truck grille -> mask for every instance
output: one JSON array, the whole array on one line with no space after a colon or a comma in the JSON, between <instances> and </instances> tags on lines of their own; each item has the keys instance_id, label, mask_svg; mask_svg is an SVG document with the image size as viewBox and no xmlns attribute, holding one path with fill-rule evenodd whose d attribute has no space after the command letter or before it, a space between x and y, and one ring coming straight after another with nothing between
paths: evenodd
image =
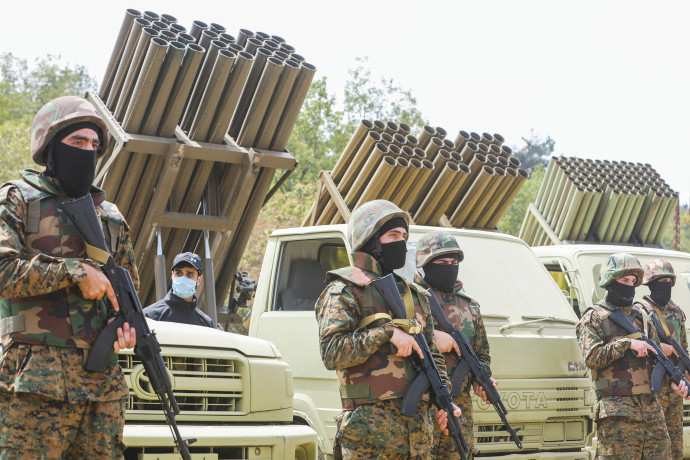
<instances>
[{"instance_id":1,"label":"truck grille","mask_svg":"<svg viewBox=\"0 0 690 460\"><path fill-rule=\"evenodd\" d=\"M182 412L235 412L239 410L243 393L241 367L241 363L232 359L171 356L163 356L165 364L172 376L173 393ZM130 390L126 410L160 412L160 404L149 383L140 360L134 355L120 353L119 363L123 370Z\"/></svg>"}]
</instances>

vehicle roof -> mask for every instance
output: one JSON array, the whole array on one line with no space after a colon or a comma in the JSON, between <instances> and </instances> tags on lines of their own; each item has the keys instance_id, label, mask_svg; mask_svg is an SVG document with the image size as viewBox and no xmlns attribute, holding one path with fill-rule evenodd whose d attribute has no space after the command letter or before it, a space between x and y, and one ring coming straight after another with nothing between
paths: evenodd
<instances>
[{"instance_id":1,"label":"vehicle roof","mask_svg":"<svg viewBox=\"0 0 690 460\"><path fill-rule=\"evenodd\" d=\"M524 241L516 237L496 231L479 230L461 229L449 227L423 226L419 225L412 225L410 228L410 233L420 234L435 230L440 230L447 231L457 235L480 236L505 240L513 240L522 244L527 245ZM279 229L273 231L269 236L276 237L299 234L303 235L335 232L342 233L344 236L347 232L347 224L338 224L334 225L328 225L310 226Z\"/></svg>"},{"instance_id":2,"label":"vehicle roof","mask_svg":"<svg viewBox=\"0 0 690 460\"><path fill-rule=\"evenodd\" d=\"M536 246L532 248L538 257L551 256L559 256L569 258L585 253L590 254L596 253L607 254L628 252L638 254L652 256L659 255L660 258L667 257L690 258L690 254L685 252L671 250L667 249L636 246L614 245L592 244L568 244L564 245Z\"/></svg>"}]
</instances>

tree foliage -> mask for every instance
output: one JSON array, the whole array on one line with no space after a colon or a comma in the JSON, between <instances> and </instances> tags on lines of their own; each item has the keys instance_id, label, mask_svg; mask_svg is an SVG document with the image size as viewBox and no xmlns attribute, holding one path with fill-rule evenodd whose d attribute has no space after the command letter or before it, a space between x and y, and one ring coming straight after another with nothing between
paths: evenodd
<instances>
[{"instance_id":1,"label":"tree foliage","mask_svg":"<svg viewBox=\"0 0 690 460\"><path fill-rule=\"evenodd\" d=\"M0 122L28 117L32 118L42 105L54 98L65 95L84 95L88 90L96 88L96 82L84 66L72 66L61 63L59 56L50 55L36 59L31 66L26 60L15 57L10 53L1 53L0 58Z\"/></svg>"},{"instance_id":2,"label":"tree foliage","mask_svg":"<svg viewBox=\"0 0 690 460\"><path fill-rule=\"evenodd\" d=\"M350 79L346 82L341 102L328 90L326 77L313 81L288 144L288 149L299 162L299 166L286 183L288 189L297 183L312 183L317 181L319 170L330 170L345 147L361 119L394 121L412 126L421 126L428 123L417 108L417 102L410 90L398 86L393 79L382 77L376 80L366 66L367 58L359 58L356 62L356 66L349 71Z\"/></svg>"},{"instance_id":3,"label":"tree foliage","mask_svg":"<svg viewBox=\"0 0 690 460\"><path fill-rule=\"evenodd\" d=\"M35 114L45 103L54 98L65 95L83 95L87 91L96 87L96 80L89 75L84 66L71 66L60 63L58 56L49 56L38 59L31 65L25 60L16 57L10 53L1 53L0 61L0 183L18 177L18 171L24 168L35 166L30 157L30 133L31 123Z\"/></svg>"},{"instance_id":4,"label":"tree foliage","mask_svg":"<svg viewBox=\"0 0 690 460\"><path fill-rule=\"evenodd\" d=\"M393 79L381 77L376 81L366 66L368 58L356 58L357 66L349 71L350 78L345 86L344 111L346 115L346 121L351 134L361 119L380 120L389 120L399 123L405 123L411 126L422 126L429 124L417 107L417 101L409 89L404 89L397 85Z\"/></svg>"},{"instance_id":5,"label":"tree foliage","mask_svg":"<svg viewBox=\"0 0 690 460\"><path fill-rule=\"evenodd\" d=\"M550 136L542 137L531 128L530 133L527 137L522 137L524 145L514 150L514 156L520 160L522 168L528 170L539 164L546 165L554 151L555 146L555 142Z\"/></svg>"},{"instance_id":6,"label":"tree foliage","mask_svg":"<svg viewBox=\"0 0 690 460\"><path fill-rule=\"evenodd\" d=\"M545 173L543 162L535 165L529 178L525 182L504 215L498 223L498 227L502 232L516 236L519 234L529 203L534 202Z\"/></svg>"}]
</instances>

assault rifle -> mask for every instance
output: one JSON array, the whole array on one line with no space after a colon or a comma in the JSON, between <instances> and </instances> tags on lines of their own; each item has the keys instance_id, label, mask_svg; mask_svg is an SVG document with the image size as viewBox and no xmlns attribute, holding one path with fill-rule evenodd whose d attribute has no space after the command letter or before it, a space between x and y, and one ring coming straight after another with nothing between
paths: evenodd
<instances>
[{"instance_id":1,"label":"assault rifle","mask_svg":"<svg viewBox=\"0 0 690 460\"><path fill-rule=\"evenodd\" d=\"M690 358L680 344L672 337L667 335L656 312L653 312L649 315L655 326L656 331L660 338L661 342L665 343L672 346L678 355L678 369L682 372L690 371ZM643 309L644 307L640 304Z\"/></svg>"},{"instance_id":2,"label":"assault rifle","mask_svg":"<svg viewBox=\"0 0 690 460\"><path fill-rule=\"evenodd\" d=\"M432 315L441 330L449 334L456 342L460 350L459 363L455 368L450 379L453 397L460 394L464 380L468 373L472 374L473 380L483 388L487 396L488 401L493 405L505 428L518 448L522 449L522 442L517 434L518 429L513 429L506 418L507 411L498 392L491 381L490 375L483 365L478 359L471 345L462 331L454 328L445 315L432 290L429 289L430 294L428 298Z\"/></svg>"},{"instance_id":3,"label":"assault rifle","mask_svg":"<svg viewBox=\"0 0 690 460\"><path fill-rule=\"evenodd\" d=\"M97 215L91 195L87 195L81 198L61 203L60 207L65 211L85 240L89 257L99 263L101 269L113 287L120 309L113 321L108 324L97 337L89 354L85 367L89 371L104 372L113 351L113 345L117 338L117 330L126 322L136 329L136 337L135 354L139 357L144 367L151 386L161 402L167 422L170 427L177 447L184 460L191 460L189 445L197 439L183 440L176 425L175 415L179 414L180 410L173 393L170 378L162 357L159 343L148 327L139 299L128 271L117 265L108 250L100 219Z\"/></svg>"},{"instance_id":4,"label":"assault rifle","mask_svg":"<svg viewBox=\"0 0 690 460\"><path fill-rule=\"evenodd\" d=\"M468 447L462 433L462 428L459 420L454 414L452 398L447 388L442 381L425 337L420 331L416 333L411 334L422 351L424 359L420 359L417 353L413 351L409 357L417 372L417 376L410 385L403 399L401 413L404 415L413 416L417 413L418 403L424 393L430 390L433 403L437 408L445 411L448 415L448 430L462 459L466 460L468 455ZM389 274L375 280L371 283L381 295L396 319L406 319L406 309L397 287L393 274Z\"/></svg>"},{"instance_id":5,"label":"assault rifle","mask_svg":"<svg viewBox=\"0 0 690 460\"><path fill-rule=\"evenodd\" d=\"M662 381L665 374L668 374L672 382L677 385L683 380L690 392L690 382L685 378L683 373L666 357L660 347L651 339L647 337L646 332L642 332L639 339L651 346L656 352L647 355L651 360L654 365L651 380L651 390L657 391L662 389ZM608 316L615 323L630 334L640 333L630 320L626 317L622 310L618 309Z\"/></svg>"}]
</instances>

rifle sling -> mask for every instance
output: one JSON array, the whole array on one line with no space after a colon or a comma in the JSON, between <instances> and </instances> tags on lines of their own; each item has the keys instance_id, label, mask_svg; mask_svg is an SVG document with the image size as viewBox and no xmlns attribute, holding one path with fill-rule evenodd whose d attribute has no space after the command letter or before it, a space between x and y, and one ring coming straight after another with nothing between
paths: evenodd
<instances>
[{"instance_id":1,"label":"rifle sling","mask_svg":"<svg viewBox=\"0 0 690 460\"><path fill-rule=\"evenodd\" d=\"M654 309L656 318L658 319L658 326L660 325L663 330L664 335L663 333L659 335L664 339L666 339L671 336L671 333L660 309L660 308L655 306ZM659 327L657 327L658 331Z\"/></svg>"},{"instance_id":2,"label":"rifle sling","mask_svg":"<svg viewBox=\"0 0 690 460\"><path fill-rule=\"evenodd\" d=\"M414 304L409 286L405 284L405 291L402 297L405 306L406 318L396 319L392 318L389 313L382 312L369 315L361 319L358 324L358 328L362 328L367 326L378 319L389 319L394 326L402 329L409 334L416 334L422 332L422 326L419 324L414 316ZM365 310L369 310L373 309L372 289L370 285L366 285L364 288L362 303Z\"/></svg>"},{"instance_id":3,"label":"rifle sling","mask_svg":"<svg viewBox=\"0 0 690 460\"><path fill-rule=\"evenodd\" d=\"M85 240L85 245L87 254L89 258L103 265L105 265L108 261L110 256L109 252L103 250L89 244Z\"/></svg>"},{"instance_id":4,"label":"rifle sling","mask_svg":"<svg viewBox=\"0 0 690 460\"><path fill-rule=\"evenodd\" d=\"M609 317L619 326L629 333L626 337L632 339L638 339L644 336L625 315L622 310L618 309L610 314ZM646 333L648 325L648 318L646 314L643 310L640 310L642 314L643 320L643 327Z\"/></svg>"}]
</instances>

